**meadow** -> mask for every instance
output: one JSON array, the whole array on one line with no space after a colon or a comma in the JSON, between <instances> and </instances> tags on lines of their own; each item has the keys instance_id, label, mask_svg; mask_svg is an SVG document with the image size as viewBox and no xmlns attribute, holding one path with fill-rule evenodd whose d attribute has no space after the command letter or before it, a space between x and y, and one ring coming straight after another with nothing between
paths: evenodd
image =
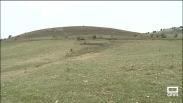
<instances>
[{"instance_id":1,"label":"meadow","mask_svg":"<svg viewBox=\"0 0 183 103\"><path fill-rule=\"evenodd\" d=\"M182 40L149 40L151 39L143 40L113 40L101 39L89 40L57 39L52 39L48 40L19 40L1 41L1 102L4 103L182 103ZM175 97L168 97L166 93L166 88L169 86L179 86L179 96Z\"/></svg>"}]
</instances>

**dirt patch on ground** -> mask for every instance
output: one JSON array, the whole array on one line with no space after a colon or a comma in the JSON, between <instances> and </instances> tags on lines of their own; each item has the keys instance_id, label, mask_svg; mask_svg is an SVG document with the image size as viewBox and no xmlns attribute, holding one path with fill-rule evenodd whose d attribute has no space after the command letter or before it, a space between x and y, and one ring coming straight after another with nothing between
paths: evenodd
<instances>
[{"instance_id":1,"label":"dirt patch on ground","mask_svg":"<svg viewBox=\"0 0 183 103\"><path fill-rule=\"evenodd\" d=\"M71 60L85 60L93 58L100 56L100 53L88 53L75 57L71 58Z\"/></svg>"}]
</instances>

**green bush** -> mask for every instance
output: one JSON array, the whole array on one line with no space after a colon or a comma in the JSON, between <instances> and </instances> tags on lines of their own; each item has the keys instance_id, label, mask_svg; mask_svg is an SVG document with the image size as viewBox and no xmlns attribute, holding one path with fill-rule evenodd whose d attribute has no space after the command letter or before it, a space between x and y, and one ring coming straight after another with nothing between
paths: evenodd
<instances>
[{"instance_id":1,"label":"green bush","mask_svg":"<svg viewBox=\"0 0 183 103\"><path fill-rule=\"evenodd\" d=\"M77 40L85 40L85 38L81 37L77 37Z\"/></svg>"},{"instance_id":2,"label":"green bush","mask_svg":"<svg viewBox=\"0 0 183 103\"><path fill-rule=\"evenodd\" d=\"M134 33L134 37L137 37L139 35L135 34Z\"/></svg>"},{"instance_id":3,"label":"green bush","mask_svg":"<svg viewBox=\"0 0 183 103\"><path fill-rule=\"evenodd\" d=\"M161 38L167 38L167 37L163 32L161 35Z\"/></svg>"},{"instance_id":4,"label":"green bush","mask_svg":"<svg viewBox=\"0 0 183 103\"><path fill-rule=\"evenodd\" d=\"M97 38L95 34L93 37L92 35L92 39L96 39Z\"/></svg>"}]
</instances>

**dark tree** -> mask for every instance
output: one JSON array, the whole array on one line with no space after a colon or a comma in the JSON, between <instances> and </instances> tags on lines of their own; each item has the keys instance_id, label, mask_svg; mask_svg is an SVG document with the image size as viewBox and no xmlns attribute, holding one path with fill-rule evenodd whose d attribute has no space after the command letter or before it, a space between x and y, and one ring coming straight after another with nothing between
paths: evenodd
<instances>
[{"instance_id":1,"label":"dark tree","mask_svg":"<svg viewBox=\"0 0 183 103\"><path fill-rule=\"evenodd\" d=\"M8 38L10 39L12 36L13 35L9 35Z\"/></svg>"},{"instance_id":2,"label":"dark tree","mask_svg":"<svg viewBox=\"0 0 183 103\"><path fill-rule=\"evenodd\" d=\"M153 31L153 33L156 33L156 31Z\"/></svg>"}]
</instances>

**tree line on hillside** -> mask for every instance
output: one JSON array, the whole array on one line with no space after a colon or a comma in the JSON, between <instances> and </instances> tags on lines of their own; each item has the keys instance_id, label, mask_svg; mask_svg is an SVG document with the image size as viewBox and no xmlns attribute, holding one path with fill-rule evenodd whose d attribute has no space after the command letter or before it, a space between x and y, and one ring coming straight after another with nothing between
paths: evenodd
<instances>
[{"instance_id":1,"label":"tree line on hillside","mask_svg":"<svg viewBox=\"0 0 183 103\"><path fill-rule=\"evenodd\" d=\"M147 37L154 38L167 38L168 36L168 34L172 34L172 37L177 38L178 37L178 33L182 33L182 31L183 27L181 26L179 27L174 27L167 29L162 29L162 28L158 31L154 31L145 33Z\"/></svg>"},{"instance_id":2,"label":"tree line on hillside","mask_svg":"<svg viewBox=\"0 0 183 103\"><path fill-rule=\"evenodd\" d=\"M158 31L154 31L145 33L146 38L147 37L154 38L167 38L168 36L167 37L167 32L168 30L172 30L173 31L172 36L172 37L176 38L178 37L178 33L182 32L183 26L179 26L181 27L174 27L167 29L162 29L162 28ZM111 40L116 39L118 38L114 38L113 35L107 35L107 37L106 37L95 35L88 37L79 36L75 37L77 41L78 39L78 41L80 40L84 40L88 38L93 39L93 40L96 39L106 39ZM11 35L9 35L8 38L0 39L1 40L9 40L9 39L13 40L17 40L20 36L21 35L17 36L14 36L14 37ZM50 37L53 39L58 39L61 37L59 36L54 34ZM141 38L142 35L135 34L132 36L136 38L139 37ZM63 36L63 38L67 39L71 38L67 35ZM32 40L31 39L33 38L29 37L25 37L24 39ZM24 34L26 34L25 32Z\"/></svg>"}]
</instances>

